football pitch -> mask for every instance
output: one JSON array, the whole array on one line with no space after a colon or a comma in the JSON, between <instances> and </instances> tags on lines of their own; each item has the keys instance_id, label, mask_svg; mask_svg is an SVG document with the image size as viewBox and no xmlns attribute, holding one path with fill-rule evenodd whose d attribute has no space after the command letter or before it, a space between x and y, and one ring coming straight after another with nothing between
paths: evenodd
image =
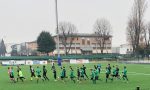
<instances>
[{"instance_id":1,"label":"football pitch","mask_svg":"<svg viewBox=\"0 0 150 90\"><path fill-rule=\"evenodd\" d=\"M48 71L47 76L49 77L50 81L44 81L44 83L41 79L38 84L35 77L32 82L31 80L30 82L30 73L29 66L20 66L24 75L24 77L27 79L23 82L20 81L16 83L11 83L11 80L10 82L9 77L7 71L7 66L0 66L0 90L136 90L136 87L139 86L140 88L140 90L150 90L150 65L146 64L124 64L114 62L99 62L95 63L83 64L85 65L87 69L86 71L88 76L90 77L90 69L92 68L99 63L102 65L102 70L100 75L99 76L100 80L97 81L96 84L93 84L93 83L90 79L84 80L83 81L79 83L79 82L74 83L68 78L65 79L65 84L62 80L54 81L53 74L51 68L51 64L46 65L46 67ZM108 63L110 63L112 68L113 65L119 65L120 73L121 76L123 69L124 66L127 66L128 73L127 71L128 79L129 79L128 83L122 80L116 79L114 79L112 83L112 81L105 82L105 67L106 67ZM82 64L71 64L63 63L62 65L66 67L67 75L68 77L70 73L69 66L71 66L74 70L76 76L77 68L78 67L82 67ZM59 78L60 74L60 70L62 69L56 65L55 65L57 69L57 75ZM15 79L17 77L16 66L14 66L15 75ZM41 69L42 71L42 65L39 65ZM34 68L35 70L37 65L34 66Z\"/></svg>"}]
</instances>

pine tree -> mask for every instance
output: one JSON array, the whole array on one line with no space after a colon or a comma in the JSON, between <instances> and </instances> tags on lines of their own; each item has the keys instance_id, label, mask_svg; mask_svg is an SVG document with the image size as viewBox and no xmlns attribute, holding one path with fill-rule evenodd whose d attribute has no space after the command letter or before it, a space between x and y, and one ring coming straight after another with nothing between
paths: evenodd
<instances>
[{"instance_id":1,"label":"pine tree","mask_svg":"<svg viewBox=\"0 0 150 90\"><path fill-rule=\"evenodd\" d=\"M49 32L43 31L42 31L38 37L37 40L38 47L38 51L46 53L48 56L48 53L54 51L56 48L55 44L56 46L56 44L53 38Z\"/></svg>"},{"instance_id":2,"label":"pine tree","mask_svg":"<svg viewBox=\"0 0 150 90\"><path fill-rule=\"evenodd\" d=\"M6 47L4 43L4 42L3 38L2 41L0 43L0 56L5 56L6 52Z\"/></svg>"}]
</instances>

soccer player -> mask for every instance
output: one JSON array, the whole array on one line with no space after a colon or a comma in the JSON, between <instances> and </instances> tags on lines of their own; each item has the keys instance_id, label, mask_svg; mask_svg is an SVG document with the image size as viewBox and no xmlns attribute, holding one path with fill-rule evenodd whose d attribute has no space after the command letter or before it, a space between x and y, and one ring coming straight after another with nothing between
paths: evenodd
<instances>
[{"instance_id":1,"label":"soccer player","mask_svg":"<svg viewBox=\"0 0 150 90\"><path fill-rule=\"evenodd\" d=\"M18 64L17 69L17 83L19 79L19 72L20 68Z\"/></svg>"},{"instance_id":2,"label":"soccer player","mask_svg":"<svg viewBox=\"0 0 150 90\"><path fill-rule=\"evenodd\" d=\"M65 72L63 68L61 66L61 75L60 76L62 81L65 82L64 80L65 76Z\"/></svg>"},{"instance_id":3,"label":"soccer player","mask_svg":"<svg viewBox=\"0 0 150 90\"><path fill-rule=\"evenodd\" d=\"M9 66L8 69L8 74L11 81L11 75L10 77L11 70Z\"/></svg>"},{"instance_id":4,"label":"soccer player","mask_svg":"<svg viewBox=\"0 0 150 90\"><path fill-rule=\"evenodd\" d=\"M99 72L98 68L94 70L95 74L95 80L98 80L99 78Z\"/></svg>"},{"instance_id":5,"label":"soccer player","mask_svg":"<svg viewBox=\"0 0 150 90\"><path fill-rule=\"evenodd\" d=\"M53 81L57 81L57 73L55 67L53 70L54 78L55 80Z\"/></svg>"},{"instance_id":6,"label":"soccer player","mask_svg":"<svg viewBox=\"0 0 150 90\"><path fill-rule=\"evenodd\" d=\"M64 78L67 78L66 74L66 70L64 66L63 68L64 76Z\"/></svg>"},{"instance_id":7,"label":"soccer player","mask_svg":"<svg viewBox=\"0 0 150 90\"><path fill-rule=\"evenodd\" d=\"M41 76L41 71L38 65L36 70L37 78L37 83L39 82L39 78L40 80L41 78L44 83L44 80Z\"/></svg>"},{"instance_id":8,"label":"soccer player","mask_svg":"<svg viewBox=\"0 0 150 90\"><path fill-rule=\"evenodd\" d=\"M109 78L110 71L109 70L107 66L106 69L106 84Z\"/></svg>"},{"instance_id":9,"label":"soccer player","mask_svg":"<svg viewBox=\"0 0 150 90\"><path fill-rule=\"evenodd\" d=\"M84 71L82 67L80 69L80 78L81 76L80 80L84 79Z\"/></svg>"},{"instance_id":10,"label":"soccer player","mask_svg":"<svg viewBox=\"0 0 150 90\"><path fill-rule=\"evenodd\" d=\"M33 77L37 77L35 75L35 71L33 67L30 65L30 69L31 77L31 82L33 79Z\"/></svg>"},{"instance_id":11,"label":"soccer player","mask_svg":"<svg viewBox=\"0 0 150 90\"><path fill-rule=\"evenodd\" d=\"M126 79L128 82L127 74L127 70L125 65L124 68L124 69L122 73L123 73L123 77L122 77L124 81Z\"/></svg>"},{"instance_id":12,"label":"soccer player","mask_svg":"<svg viewBox=\"0 0 150 90\"><path fill-rule=\"evenodd\" d=\"M10 80L14 82L15 84L16 82L14 76L14 74L13 67L9 68L11 67L8 67L8 74L10 78Z\"/></svg>"},{"instance_id":13,"label":"soccer player","mask_svg":"<svg viewBox=\"0 0 150 90\"><path fill-rule=\"evenodd\" d=\"M97 67L100 75L101 68L101 64L98 64Z\"/></svg>"},{"instance_id":14,"label":"soccer player","mask_svg":"<svg viewBox=\"0 0 150 90\"><path fill-rule=\"evenodd\" d=\"M77 67L77 81L81 80L80 79L80 69L81 68Z\"/></svg>"},{"instance_id":15,"label":"soccer player","mask_svg":"<svg viewBox=\"0 0 150 90\"><path fill-rule=\"evenodd\" d=\"M53 61L52 65L51 70L54 70L55 69L55 65Z\"/></svg>"},{"instance_id":16,"label":"soccer player","mask_svg":"<svg viewBox=\"0 0 150 90\"><path fill-rule=\"evenodd\" d=\"M115 66L113 66L112 71L112 81L115 76L116 78L116 70Z\"/></svg>"},{"instance_id":17,"label":"soccer player","mask_svg":"<svg viewBox=\"0 0 150 90\"><path fill-rule=\"evenodd\" d=\"M21 72L21 67L19 70L19 79L23 82L25 78L23 75L22 70Z\"/></svg>"},{"instance_id":18,"label":"soccer player","mask_svg":"<svg viewBox=\"0 0 150 90\"><path fill-rule=\"evenodd\" d=\"M111 68L110 64L108 64L108 68L107 68L109 71L109 76L111 73Z\"/></svg>"},{"instance_id":19,"label":"soccer player","mask_svg":"<svg viewBox=\"0 0 150 90\"><path fill-rule=\"evenodd\" d=\"M119 70L119 68L117 64L116 66L116 78L120 79Z\"/></svg>"},{"instance_id":20,"label":"soccer player","mask_svg":"<svg viewBox=\"0 0 150 90\"><path fill-rule=\"evenodd\" d=\"M96 84L95 72L92 68L91 71L91 79L93 82L93 84Z\"/></svg>"},{"instance_id":21,"label":"soccer player","mask_svg":"<svg viewBox=\"0 0 150 90\"><path fill-rule=\"evenodd\" d=\"M84 74L86 77L87 79L88 77L86 73L86 68L83 64L83 68L82 68L84 72Z\"/></svg>"},{"instance_id":22,"label":"soccer player","mask_svg":"<svg viewBox=\"0 0 150 90\"><path fill-rule=\"evenodd\" d=\"M47 70L45 65L43 65L43 77L44 79L49 81L49 78L47 76Z\"/></svg>"},{"instance_id":23,"label":"soccer player","mask_svg":"<svg viewBox=\"0 0 150 90\"><path fill-rule=\"evenodd\" d=\"M71 67L70 70L70 78L75 84L75 80L74 77L75 79L74 72L74 71Z\"/></svg>"},{"instance_id":24,"label":"soccer player","mask_svg":"<svg viewBox=\"0 0 150 90\"><path fill-rule=\"evenodd\" d=\"M11 79L15 84L16 82L14 76L14 71L12 66L11 68L10 75Z\"/></svg>"}]
</instances>

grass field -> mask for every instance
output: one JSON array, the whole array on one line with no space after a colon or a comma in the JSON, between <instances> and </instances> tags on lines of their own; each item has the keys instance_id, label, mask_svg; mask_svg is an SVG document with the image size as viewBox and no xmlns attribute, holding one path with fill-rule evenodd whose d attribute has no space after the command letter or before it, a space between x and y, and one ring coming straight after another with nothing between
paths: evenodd
<instances>
[{"instance_id":1,"label":"grass field","mask_svg":"<svg viewBox=\"0 0 150 90\"><path fill-rule=\"evenodd\" d=\"M91 80L87 80L82 82L83 83L74 83L68 78L67 78L65 83L62 83L64 82L58 80L57 82L54 81L53 76L53 75L50 64L48 66L47 64L48 76L50 79L50 81L46 81L44 82L40 81L37 85L35 78L33 81L30 81L30 75L29 66L21 66L24 76L27 78L26 81L22 82L20 81L16 83L11 83L8 77L7 70L7 66L0 66L0 90L136 90L136 86L140 86L141 89L139 90L150 90L150 65L136 64L120 64L122 63L109 62L112 65L119 65L120 71L120 73L123 69L123 66L125 65L127 66L129 82L127 83L122 80L117 80L116 78L113 82L109 81L108 83L105 83L105 68L108 63L108 62L100 62L102 65L102 72L100 75L100 79L102 79L96 82L98 83L94 84L93 84ZM87 68L87 74L90 75L90 68L93 68L93 65L97 65L97 63L91 63L89 64L85 64L85 65ZM63 64L67 69L67 74L69 77L70 70L69 72L69 68L70 64ZM71 65L74 69L76 73L76 67L79 66L81 67L83 65L78 65L72 64L74 65ZM60 69L59 67L55 67L57 68L57 76L60 76ZM15 75L16 78L16 67L14 67ZM42 66L39 67L42 69ZM35 65L34 68L36 67Z\"/></svg>"}]
</instances>

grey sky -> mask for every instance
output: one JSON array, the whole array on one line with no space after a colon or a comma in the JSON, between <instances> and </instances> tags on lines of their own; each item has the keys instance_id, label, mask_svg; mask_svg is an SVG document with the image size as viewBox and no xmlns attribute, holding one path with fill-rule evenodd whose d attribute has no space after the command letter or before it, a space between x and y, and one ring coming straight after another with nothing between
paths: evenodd
<instances>
[{"instance_id":1,"label":"grey sky","mask_svg":"<svg viewBox=\"0 0 150 90\"><path fill-rule=\"evenodd\" d=\"M37 37L39 33L43 30L50 31L54 36L55 32L56 23L55 20L55 0L0 0L0 38L4 38L5 42L9 43L17 43L36 40ZM130 14L132 5L134 0L58 0L59 21L68 21L76 25L79 32L84 33L92 33L93 29L93 25L95 22L97 18L105 18L109 20L112 26L113 30L113 46L118 46L122 44L126 43L126 34L125 36L126 31L126 27L129 14ZM150 7L148 7L145 16L146 21L150 21ZM150 0L148 0L148 6L150 6Z\"/></svg>"}]
</instances>

